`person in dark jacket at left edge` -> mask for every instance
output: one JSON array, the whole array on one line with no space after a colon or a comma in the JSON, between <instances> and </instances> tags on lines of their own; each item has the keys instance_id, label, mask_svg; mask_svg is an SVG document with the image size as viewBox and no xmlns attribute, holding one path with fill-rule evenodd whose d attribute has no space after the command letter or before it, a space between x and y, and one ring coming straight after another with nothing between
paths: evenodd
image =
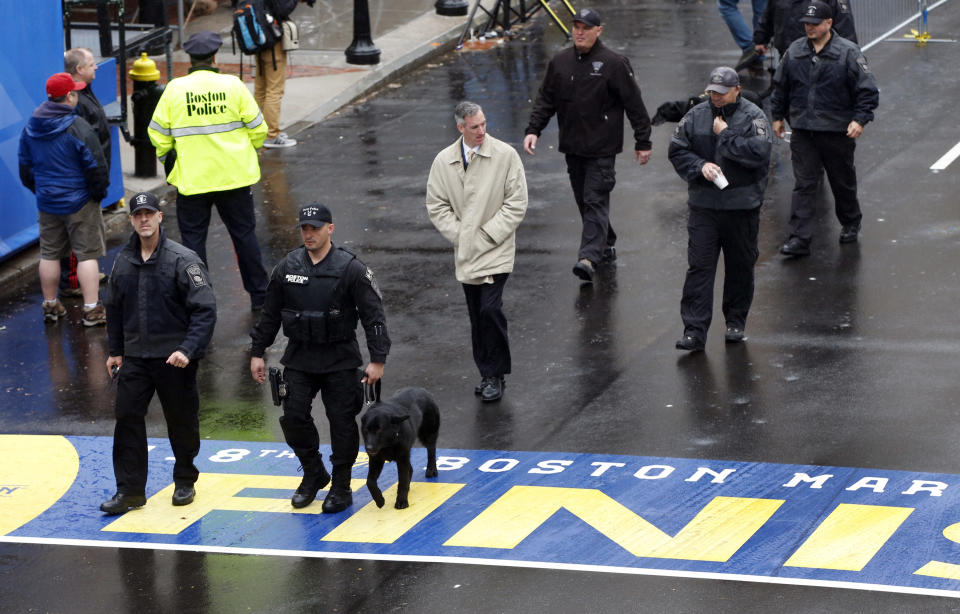
<instances>
[{"instance_id":1,"label":"person in dark jacket at left edge","mask_svg":"<svg viewBox=\"0 0 960 614\"><path fill-rule=\"evenodd\" d=\"M212 338L217 315L215 298L204 263L195 252L167 238L161 226L163 216L156 195L141 192L131 199L129 218L135 232L117 256L109 280L106 300L109 355L105 368L117 380L116 417L113 450L113 461L117 487L116 495L99 506L106 514L119 514L144 505L148 463L145 417L154 392L160 400L174 457L172 504L178 506L192 504L199 472L193 462L200 449L198 410L199 402L196 380L198 364Z\"/></svg>"}]
</instances>

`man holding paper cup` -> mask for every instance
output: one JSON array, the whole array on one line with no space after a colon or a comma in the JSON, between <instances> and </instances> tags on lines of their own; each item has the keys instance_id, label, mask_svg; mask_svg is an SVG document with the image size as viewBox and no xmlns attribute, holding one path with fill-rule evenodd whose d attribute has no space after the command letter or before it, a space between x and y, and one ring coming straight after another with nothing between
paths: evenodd
<instances>
[{"instance_id":1,"label":"man holding paper cup","mask_svg":"<svg viewBox=\"0 0 960 614\"><path fill-rule=\"evenodd\" d=\"M767 181L772 142L766 117L760 108L740 96L741 89L737 73L733 68L722 66L711 71L706 89L710 99L693 107L679 123L671 139L668 156L678 174L688 182L688 266L681 303L684 333L676 343L676 349L687 351L703 351L713 312L713 290L719 254L724 253L725 273L722 309L726 324L725 340L729 343L742 342L748 313L754 293L754 266L758 256L759 213Z\"/></svg>"}]
</instances>

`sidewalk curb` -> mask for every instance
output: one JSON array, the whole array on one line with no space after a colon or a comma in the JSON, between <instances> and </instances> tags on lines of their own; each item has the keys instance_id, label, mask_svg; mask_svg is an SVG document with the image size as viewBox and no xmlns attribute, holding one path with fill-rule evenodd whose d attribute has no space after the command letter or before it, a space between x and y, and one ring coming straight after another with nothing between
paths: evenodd
<instances>
[{"instance_id":1,"label":"sidewalk curb","mask_svg":"<svg viewBox=\"0 0 960 614\"><path fill-rule=\"evenodd\" d=\"M381 88L384 84L417 69L436 57L454 49L463 29L463 23L459 22L457 26L450 28L386 63L375 67L355 83L330 100L318 106L296 125L304 124L301 130L323 121L358 100ZM424 17L434 17L432 14Z\"/></svg>"}]
</instances>

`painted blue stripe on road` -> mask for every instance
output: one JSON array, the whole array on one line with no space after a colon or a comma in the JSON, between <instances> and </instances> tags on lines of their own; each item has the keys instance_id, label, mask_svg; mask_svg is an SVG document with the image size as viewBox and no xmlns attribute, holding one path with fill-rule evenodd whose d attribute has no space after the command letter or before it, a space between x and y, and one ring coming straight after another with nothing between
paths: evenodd
<instances>
[{"instance_id":1,"label":"painted blue stripe on road","mask_svg":"<svg viewBox=\"0 0 960 614\"><path fill-rule=\"evenodd\" d=\"M320 515L318 501L296 514L286 501L296 484L298 463L283 444L204 441L196 463L202 475L195 504L174 509L166 498L150 499L146 508L118 517L133 524L156 514L166 522L199 511L217 495L223 501L174 534L158 534L151 526L134 533L118 530L118 518L101 515L97 506L114 492L110 437L67 437L79 458L79 470L71 485L35 517L0 537L0 541L97 545L282 555L436 561L744 580L960 596L960 518L960 476L836 467L628 456L440 449L440 478L424 479L425 450L414 449L414 487L409 510L393 510L390 494L383 509L372 507L369 493L354 482L354 507L338 515ZM151 440L148 497L171 487L171 452L167 440ZM0 469L0 513L19 494L45 487L22 476L15 485ZM385 542L355 540L356 536L374 534L418 511L430 513ZM247 481L225 494L201 490L204 479ZM449 491L439 503L430 504L426 496L431 484ZM389 464L379 482L384 490L396 481L396 468ZM365 479L366 466L354 467L353 479ZM519 537L515 545L497 541L514 533ZM274 512L246 508L273 504Z\"/></svg>"}]
</instances>

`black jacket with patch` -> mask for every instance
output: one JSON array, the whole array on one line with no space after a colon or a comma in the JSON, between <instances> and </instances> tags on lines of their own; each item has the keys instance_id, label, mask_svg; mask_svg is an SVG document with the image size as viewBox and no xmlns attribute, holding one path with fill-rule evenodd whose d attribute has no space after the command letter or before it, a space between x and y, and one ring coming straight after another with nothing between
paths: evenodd
<instances>
[{"instance_id":1,"label":"black jacket with patch","mask_svg":"<svg viewBox=\"0 0 960 614\"><path fill-rule=\"evenodd\" d=\"M165 358L178 349L191 360L202 357L212 337L217 317L215 298L205 264L195 252L167 238L160 228L160 242L148 261L143 261L140 254L140 238L135 232L125 247L118 253L111 272L104 302L106 308L109 352L111 356L126 356L142 358Z\"/></svg>"},{"instance_id":2,"label":"black jacket with patch","mask_svg":"<svg viewBox=\"0 0 960 614\"><path fill-rule=\"evenodd\" d=\"M857 45L839 36L833 30L831 38L819 53L815 53L811 41L800 39L791 44L775 74L771 99L772 120L786 119L792 129L831 132L845 132L851 120L856 120L862 127L872 120L879 101L879 94L875 79L868 67L866 59Z\"/></svg>"},{"instance_id":3,"label":"black jacket with patch","mask_svg":"<svg viewBox=\"0 0 960 614\"><path fill-rule=\"evenodd\" d=\"M614 156L623 150L624 112L628 117L634 130L635 150L641 151L650 150L651 123L629 60L604 46L599 39L586 54L579 54L574 46L556 53L550 63L532 110L525 134L539 135L556 112L559 129L559 152L593 158Z\"/></svg>"},{"instance_id":4,"label":"black jacket with patch","mask_svg":"<svg viewBox=\"0 0 960 614\"><path fill-rule=\"evenodd\" d=\"M715 110L710 100L699 104L689 111L679 123L670 141L668 156L676 171L688 184L688 203L690 207L720 210L741 210L761 207L767 182L772 140L765 113L757 106L741 97L737 102ZM719 165L729 184L722 190L702 176L701 169L707 161ZM713 132L714 117L719 111L729 126L718 135Z\"/></svg>"}]
</instances>

